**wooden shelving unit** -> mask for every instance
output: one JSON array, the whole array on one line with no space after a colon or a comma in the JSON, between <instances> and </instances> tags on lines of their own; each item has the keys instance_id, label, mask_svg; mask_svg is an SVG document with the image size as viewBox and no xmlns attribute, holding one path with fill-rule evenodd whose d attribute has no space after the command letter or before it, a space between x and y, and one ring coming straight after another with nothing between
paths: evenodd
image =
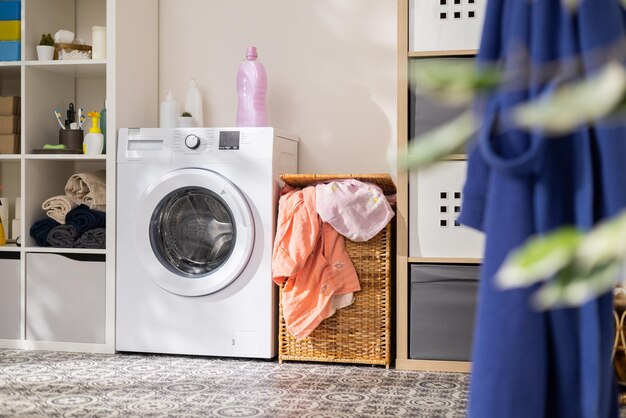
<instances>
[{"instance_id":1,"label":"wooden shelving unit","mask_svg":"<svg viewBox=\"0 0 626 418\"><path fill-rule=\"evenodd\" d=\"M448 361L418 360L409 358L409 288L408 273L410 264L418 263L439 264L480 264L481 260L477 258L437 258L409 257L409 172L403 171L398 173L397 214L397 250L396 313L396 368L406 370L457 372L469 372L471 368L471 363L462 361ZM403 152L407 148L409 136L408 94L409 90L408 77L409 60L414 59L436 57L460 57L473 56L477 53L476 49L436 51L409 51L409 0L397 0L398 19L397 23L398 31L397 44L398 48L397 63L398 72L397 103L397 146L398 152ZM466 154L455 154L447 156L446 161L461 161L466 159Z\"/></svg>"}]
</instances>

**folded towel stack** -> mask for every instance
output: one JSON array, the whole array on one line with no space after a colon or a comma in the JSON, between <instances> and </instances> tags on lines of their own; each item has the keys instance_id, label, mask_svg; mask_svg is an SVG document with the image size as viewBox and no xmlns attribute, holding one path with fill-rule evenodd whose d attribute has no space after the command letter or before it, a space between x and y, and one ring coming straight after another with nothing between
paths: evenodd
<instances>
[{"instance_id":1,"label":"folded towel stack","mask_svg":"<svg viewBox=\"0 0 626 418\"><path fill-rule=\"evenodd\" d=\"M65 187L65 194L51 197L43 202L42 207L48 217L37 221L31 226L30 234L35 240L38 246L48 246L64 248L105 248L106 222L106 170L100 170L94 172L74 174L68 180Z\"/></svg>"}]
</instances>

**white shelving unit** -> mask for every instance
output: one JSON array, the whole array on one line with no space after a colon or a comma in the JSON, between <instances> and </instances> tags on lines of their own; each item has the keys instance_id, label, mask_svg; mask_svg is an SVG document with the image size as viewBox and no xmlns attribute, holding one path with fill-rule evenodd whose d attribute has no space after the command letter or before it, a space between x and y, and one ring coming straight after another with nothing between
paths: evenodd
<instances>
[{"instance_id":1,"label":"white shelving unit","mask_svg":"<svg viewBox=\"0 0 626 418\"><path fill-rule=\"evenodd\" d=\"M12 296L3 296L0 308L0 348L10 348L79 351L110 353L115 352L115 163L117 130L119 126L155 126L157 121L158 91L158 28L158 2L145 0L22 0L21 43L21 62L0 62L0 95L21 96L21 153L16 155L0 154L0 183L4 186L0 196L10 198L10 218L15 218L15 198L21 196L21 248L12 243L0 247L0 261L12 267L19 263L19 279L0 272L0 295L10 291ZM45 199L63 193L66 182L73 173L107 169L107 226L106 249L70 249L38 247L29 234L30 225L46 215L40 206ZM70 102L86 111L99 110L106 106L107 112L106 155L93 156L34 154L33 149L42 148L45 143L57 144L59 127L53 114L55 108L64 114ZM107 26L107 60L37 61L36 48L42 33L54 33L60 29L70 30L90 45L93 25ZM119 103L125 113L122 118L116 115ZM123 39L124 50L117 51L118 39ZM79 278L72 276L77 269L83 273ZM136 110L129 109L124 103L132 103ZM82 327L89 332L72 333ZM146 66L146 71L137 71L137 66ZM80 339L87 334L100 337ZM90 121L86 119L84 128L90 128ZM71 287L80 287L80 295ZM131 16L142 16L139 22ZM99 301L90 305L85 300Z\"/></svg>"},{"instance_id":2,"label":"white shelving unit","mask_svg":"<svg viewBox=\"0 0 626 418\"><path fill-rule=\"evenodd\" d=\"M13 292L0 309L0 330L5 330L7 335L0 334L0 347L11 348L82 351L110 353L115 351L114 333L115 309L114 241L115 173L115 118L109 118L107 126L107 154L98 156L33 154L33 150L58 141L59 127L53 115L54 108L64 112L70 102L89 111L102 109L107 99L107 114L115 113L115 86L110 82L115 66L115 36L114 27L115 0L22 0L21 61L0 63L0 95L21 96L21 153L16 155L0 155L0 182L4 187L0 196L9 198L11 218L15 218L15 197L22 196L20 215L22 247L12 244L0 246L0 260L14 267L19 262L19 279L0 272L0 295L5 290ZM29 234L30 225L46 215L40 207L45 199L63 193L65 184L71 174L107 168L107 249L86 249L38 247ZM60 61L37 61L35 50L42 33L53 33L60 29L70 30L90 45L92 25L108 26L108 60ZM68 342L64 336L79 328L77 322L97 333L101 338L82 341L80 334ZM78 280L82 294L72 293L67 280L76 270L77 266L84 276L84 281ZM98 311L89 305L83 300L100 300ZM90 121L85 121L85 129L90 127Z\"/></svg>"}]
</instances>

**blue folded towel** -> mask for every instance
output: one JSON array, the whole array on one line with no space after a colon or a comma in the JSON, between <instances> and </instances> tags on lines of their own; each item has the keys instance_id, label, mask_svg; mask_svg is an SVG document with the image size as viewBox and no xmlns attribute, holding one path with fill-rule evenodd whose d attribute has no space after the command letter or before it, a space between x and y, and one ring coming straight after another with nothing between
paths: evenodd
<instances>
[{"instance_id":1,"label":"blue folded towel","mask_svg":"<svg viewBox=\"0 0 626 418\"><path fill-rule=\"evenodd\" d=\"M81 235L75 243L76 248L103 249L105 248L106 238L106 228L96 228L91 230L87 231Z\"/></svg>"},{"instance_id":2,"label":"blue folded towel","mask_svg":"<svg viewBox=\"0 0 626 418\"><path fill-rule=\"evenodd\" d=\"M49 233L47 239L48 243L53 247L66 248L73 248L76 241L80 235L75 228L71 225L64 224L66 225L60 225L52 229Z\"/></svg>"},{"instance_id":3,"label":"blue folded towel","mask_svg":"<svg viewBox=\"0 0 626 418\"><path fill-rule=\"evenodd\" d=\"M54 220L50 218L46 217L38 220L31 225L30 232L30 236L34 238L38 246L43 247L49 247L50 245L47 241L48 233L54 228L60 225L59 223Z\"/></svg>"},{"instance_id":4,"label":"blue folded towel","mask_svg":"<svg viewBox=\"0 0 626 418\"><path fill-rule=\"evenodd\" d=\"M107 213L90 209L85 205L80 205L66 213L65 221L66 225L72 225L79 234L81 234L89 230L106 227L106 214Z\"/></svg>"}]
</instances>

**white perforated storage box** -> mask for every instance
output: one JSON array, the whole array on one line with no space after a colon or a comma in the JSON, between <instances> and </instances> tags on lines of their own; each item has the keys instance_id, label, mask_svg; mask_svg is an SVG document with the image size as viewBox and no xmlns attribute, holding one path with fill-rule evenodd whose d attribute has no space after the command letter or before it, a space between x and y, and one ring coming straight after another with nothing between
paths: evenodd
<instances>
[{"instance_id":1,"label":"white perforated storage box","mask_svg":"<svg viewBox=\"0 0 626 418\"><path fill-rule=\"evenodd\" d=\"M0 253L0 339L20 339L21 311L21 293L20 262L19 253L8 253Z\"/></svg>"},{"instance_id":2,"label":"white perforated storage box","mask_svg":"<svg viewBox=\"0 0 626 418\"><path fill-rule=\"evenodd\" d=\"M467 161L443 161L425 169L413 170L410 175L409 190L409 257L448 258L482 258L483 254L484 242L483 234L472 229L461 225L456 220L460 213L462 198L462 190L466 175Z\"/></svg>"},{"instance_id":3,"label":"white perforated storage box","mask_svg":"<svg viewBox=\"0 0 626 418\"><path fill-rule=\"evenodd\" d=\"M409 0L409 51L453 51L478 49L484 17L485 7L487 0Z\"/></svg>"},{"instance_id":4,"label":"white perforated storage box","mask_svg":"<svg viewBox=\"0 0 626 418\"><path fill-rule=\"evenodd\" d=\"M92 256L31 253L26 255L26 338L30 340L105 344L105 261L91 261Z\"/></svg>"}]
</instances>

